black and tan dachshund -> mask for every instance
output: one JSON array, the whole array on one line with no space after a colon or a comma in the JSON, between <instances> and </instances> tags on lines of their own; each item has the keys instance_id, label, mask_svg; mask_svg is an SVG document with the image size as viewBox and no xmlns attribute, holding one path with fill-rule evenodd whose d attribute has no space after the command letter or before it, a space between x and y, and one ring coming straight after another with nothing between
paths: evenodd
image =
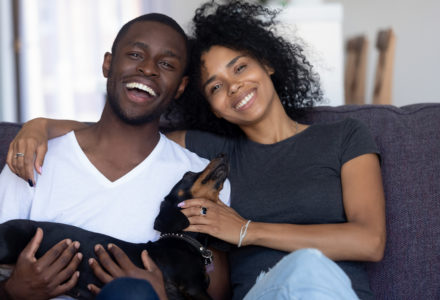
<instances>
[{"instance_id":1,"label":"black and tan dachshund","mask_svg":"<svg viewBox=\"0 0 440 300\"><path fill-rule=\"evenodd\" d=\"M219 193L228 174L228 164L225 156L221 155L212 160L201 173L187 172L161 203L160 212L155 221L154 228L162 233L160 240L139 244L129 243L105 235L84 230L74 226L50 222L37 222L29 220L13 220L0 224L0 264L15 264L19 254L25 247L36 232L37 226L44 230L44 237L36 256L38 258L61 240L68 238L80 242L80 252L84 255L79 267L80 275L78 283L68 294L74 298L83 299L90 299L94 297L87 288L87 284L92 283L98 286L102 286L87 263L89 258L96 257L93 249L96 244L106 245L112 243L120 247L138 267L143 268L141 257L142 250L146 249L153 260L162 271L168 299L211 299L206 291L210 281L205 270L205 264L209 263L212 257L210 251L202 246L200 238L206 239L205 235L194 233L185 233L181 231L189 225L189 221L176 205L181 201L192 198L205 198L218 202Z\"/></svg>"}]
</instances>

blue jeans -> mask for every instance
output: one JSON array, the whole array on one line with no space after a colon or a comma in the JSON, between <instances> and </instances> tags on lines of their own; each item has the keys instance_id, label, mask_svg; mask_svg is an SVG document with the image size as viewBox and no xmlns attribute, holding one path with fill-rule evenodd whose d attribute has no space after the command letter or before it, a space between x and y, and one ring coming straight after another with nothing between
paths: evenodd
<instances>
[{"instance_id":1,"label":"blue jeans","mask_svg":"<svg viewBox=\"0 0 440 300\"><path fill-rule=\"evenodd\" d=\"M313 249L302 249L291 253L285 257L266 273L262 272L254 286L250 290L243 300L263 300L284 299L295 300L299 299L316 300L333 300L358 299L351 286L351 281L338 265L324 255L319 250ZM118 300L122 299L131 300L159 299L151 286L147 281L143 280L128 278L119 278L106 285L95 300Z\"/></svg>"},{"instance_id":2,"label":"blue jeans","mask_svg":"<svg viewBox=\"0 0 440 300\"><path fill-rule=\"evenodd\" d=\"M345 273L339 266L316 249L302 249L293 252L282 259L272 268L266 273L262 272L254 285L245 296L244 300L303 299L311 300L350 299L358 299L354 291L351 286L351 281Z\"/></svg>"},{"instance_id":3,"label":"blue jeans","mask_svg":"<svg viewBox=\"0 0 440 300\"><path fill-rule=\"evenodd\" d=\"M98 300L159 300L158 296L149 282L145 280L125 277L121 277L123 278L118 278L105 285L104 287L95 299Z\"/></svg>"}]
</instances>

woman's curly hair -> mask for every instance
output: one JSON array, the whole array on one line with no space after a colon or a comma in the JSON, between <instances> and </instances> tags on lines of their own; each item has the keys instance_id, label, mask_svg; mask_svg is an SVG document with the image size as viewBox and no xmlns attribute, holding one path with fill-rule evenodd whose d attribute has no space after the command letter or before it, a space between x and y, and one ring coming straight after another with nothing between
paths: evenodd
<instances>
[{"instance_id":1,"label":"woman's curly hair","mask_svg":"<svg viewBox=\"0 0 440 300\"><path fill-rule=\"evenodd\" d=\"M273 30L276 23L275 19L277 12L256 4L246 3L242 1L231 1L225 4L218 4L216 0L203 4L197 11L193 19L193 35L190 40L191 50L190 66L188 74L190 79L188 86L180 98L172 102L165 116L168 121L177 119L184 122L183 129L196 129L208 131L227 136L238 136L244 134L239 127L223 119L219 119L213 114L207 101L201 91L201 56L213 46L217 45L244 52L260 62L269 66L276 71L271 78L285 110L292 119L298 118L305 108L312 107L314 103L322 100L322 93L320 87L318 75L313 72L311 64L307 60L303 53L303 49L298 45L287 41L283 38L275 35Z\"/></svg>"}]
</instances>

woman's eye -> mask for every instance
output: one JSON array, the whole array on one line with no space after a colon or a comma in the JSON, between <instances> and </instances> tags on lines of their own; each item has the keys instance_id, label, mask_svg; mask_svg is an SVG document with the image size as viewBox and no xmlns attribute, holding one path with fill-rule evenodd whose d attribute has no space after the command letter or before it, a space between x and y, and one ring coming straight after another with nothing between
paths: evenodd
<instances>
[{"instance_id":1,"label":"woman's eye","mask_svg":"<svg viewBox=\"0 0 440 300\"><path fill-rule=\"evenodd\" d=\"M236 68L236 72L238 73L244 70L247 66L248 65L243 64L241 65L240 65Z\"/></svg>"},{"instance_id":2,"label":"woman's eye","mask_svg":"<svg viewBox=\"0 0 440 300\"><path fill-rule=\"evenodd\" d=\"M210 90L211 94L214 93L221 88L221 84L216 84L212 86Z\"/></svg>"}]
</instances>

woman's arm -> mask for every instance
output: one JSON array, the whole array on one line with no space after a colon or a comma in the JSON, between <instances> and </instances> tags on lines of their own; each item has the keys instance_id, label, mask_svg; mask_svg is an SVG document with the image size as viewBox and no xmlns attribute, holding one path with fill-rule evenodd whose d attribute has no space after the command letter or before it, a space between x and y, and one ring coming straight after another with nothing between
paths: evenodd
<instances>
[{"instance_id":1,"label":"woman's arm","mask_svg":"<svg viewBox=\"0 0 440 300\"><path fill-rule=\"evenodd\" d=\"M252 222L250 223L242 245L257 245L289 252L302 248L317 248L333 260L345 260L378 261L382 259L385 245L385 203L380 168L378 158L375 154L365 154L351 160L344 164L341 171L344 206L348 222L339 224L300 225L290 224L279 224ZM238 244L241 228L247 221L240 216L232 209L220 204L215 204L203 199L186 200L183 206L183 211L189 218L191 224L186 230L207 233L234 244ZM201 216L199 212L201 206L208 207L208 212L205 216Z\"/></svg>"},{"instance_id":2,"label":"woman's arm","mask_svg":"<svg viewBox=\"0 0 440 300\"><path fill-rule=\"evenodd\" d=\"M185 148L186 148L185 138L186 136L186 131L184 130L176 130L178 131L173 131L166 134L167 137L177 143L181 146Z\"/></svg>"},{"instance_id":3,"label":"woman's arm","mask_svg":"<svg viewBox=\"0 0 440 300\"><path fill-rule=\"evenodd\" d=\"M25 123L22 128L14 139L10 144L6 162L11 170L25 180L35 184L35 180L33 171L33 167L35 167L36 171L41 174L44 157L47 151L47 141L52 138L60 136L70 131L84 128L89 125L80 122L68 120L60 120L41 118L36 118ZM17 158L16 153L22 153L25 155Z\"/></svg>"},{"instance_id":4,"label":"woman's arm","mask_svg":"<svg viewBox=\"0 0 440 300\"><path fill-rule=\"evenodd\" d=\"M216 250L211 248L213 255L213 266L207 266L207 272L210 278L210 283L208 288L208 292L214 300L231 299L231 289L229 277L229 266L225 252Z\"/></svg>"}]
</instances>

